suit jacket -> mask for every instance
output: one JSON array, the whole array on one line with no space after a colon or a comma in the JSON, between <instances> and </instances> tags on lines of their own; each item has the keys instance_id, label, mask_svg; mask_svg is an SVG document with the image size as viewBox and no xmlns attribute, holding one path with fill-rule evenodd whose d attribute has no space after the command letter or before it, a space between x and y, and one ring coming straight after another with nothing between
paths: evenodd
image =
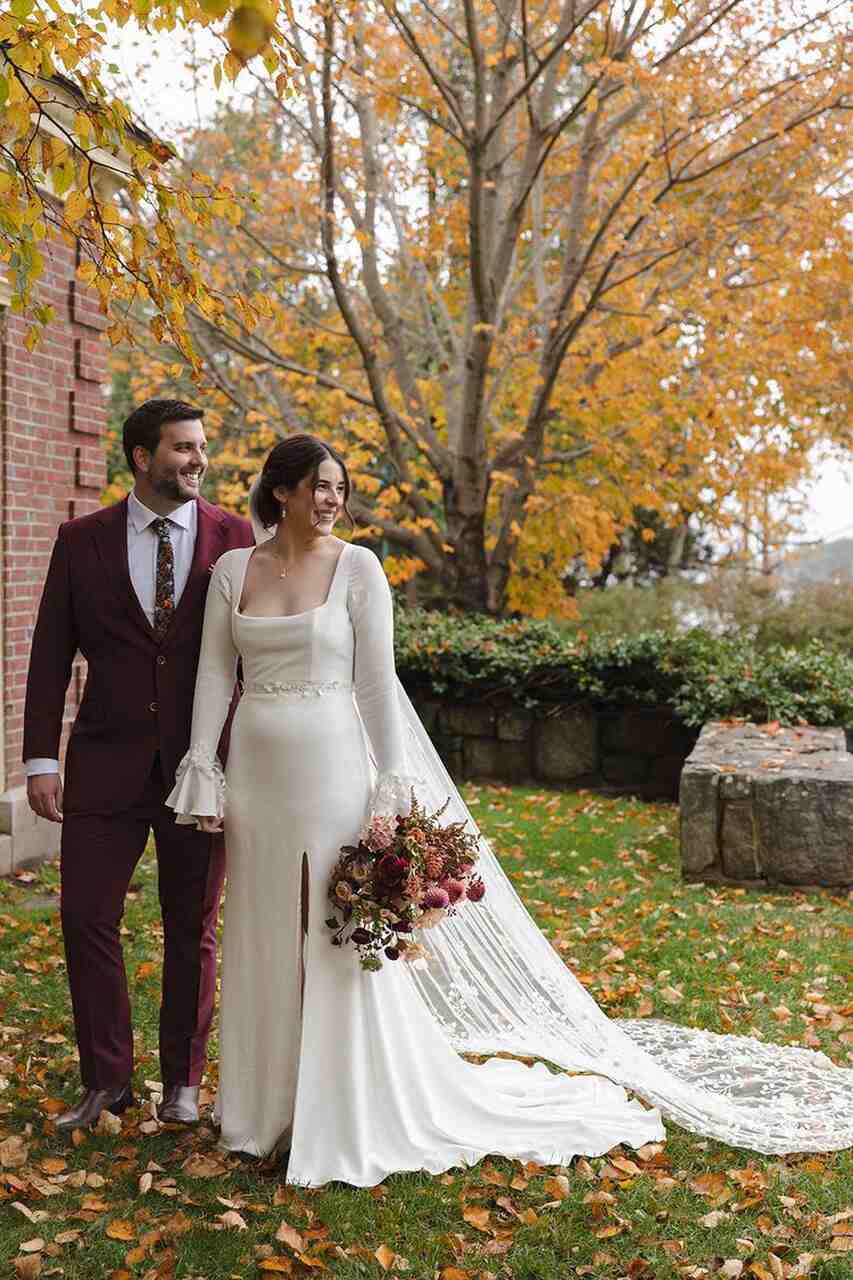
<instances>
[{"instance_id":1,"label":"suit jacket","mask_svg":"<svg viewBox=\"0 0 853 1280\"><path fill-rule=\"evenodd\" d=\"M228 549L253 545L250 523L199 498L195 551L188 580L164 638L158 640L134 592L129 573L127 547L127 501L65 523L59 528L33 636L25 709L24 758L58 758L66 693L74 659L78 650L88 661L86 688L70 736L66 755L64 809L70 813L112 813L130 808L141 795L158 753L168 786L189 744L194 690L206 599L213 564ZM230 717L219 750L225 752Z\"/></svg>"}]
</instances>

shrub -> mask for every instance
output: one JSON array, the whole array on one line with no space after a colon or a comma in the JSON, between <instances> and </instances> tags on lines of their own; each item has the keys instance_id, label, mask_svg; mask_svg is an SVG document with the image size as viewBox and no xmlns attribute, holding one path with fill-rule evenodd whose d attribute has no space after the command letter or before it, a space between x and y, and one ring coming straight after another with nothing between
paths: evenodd
<instances>
[{"instance_id":1,"label":"shrub","mask_svg":"<svg viewBox=\"0 0 853 1280\"><path fill-rule=\"evenodd\" d=\"M399 608L397 618L397 662L401 677L409 686L462 701L507 698L528 707L545 702L590 702L600 705L668 705L687 725L698 726L710 719L740 717L761 722L853 724L853 659L815 639L801 649L774 644L762 650L748 633L716 635L698 627L675 635L659 629L635 635L574 636L548 621L494 619L486 616L454 615L417 608Z\"/></svg>"}]
</instances>

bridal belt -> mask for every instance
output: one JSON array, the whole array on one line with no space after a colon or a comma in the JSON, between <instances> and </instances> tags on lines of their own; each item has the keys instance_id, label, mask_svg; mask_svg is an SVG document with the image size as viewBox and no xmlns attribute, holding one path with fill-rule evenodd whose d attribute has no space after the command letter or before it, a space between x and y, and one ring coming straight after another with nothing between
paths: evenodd
<instances>
[{"instance_id":1,"label":"bridal belt","mask_svg":"<svg viewBox=\"0 0 853 1280\"><path fill-rule=\"evenodd\" d=\"M256 681L248 682L243 695L278 697L298 697L305 698L318 697L333 693L343 692L352 693L352 684L342 681L333 680L329 681Z\"/></svg>"}]
</instances>

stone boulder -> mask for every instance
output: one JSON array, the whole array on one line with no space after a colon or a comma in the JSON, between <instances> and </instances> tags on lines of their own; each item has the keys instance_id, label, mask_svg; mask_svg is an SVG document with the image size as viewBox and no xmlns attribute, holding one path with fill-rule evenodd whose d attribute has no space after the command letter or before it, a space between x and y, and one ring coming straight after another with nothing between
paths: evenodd
<instances>
[{"instance_id":1,"label":"stone boulder","mask_svg":"<svg viewBox=\"0 0 853 1280\"><path fill-rule=\"evenodd\" d=\"M847 751L845 730L809 727L783 728L773 725L711 723L705 726L682 772L680 790L682 871L686 879L777 886L821 886L841 890L853 887L853 757Z\"/></svg>"}]
</instances>

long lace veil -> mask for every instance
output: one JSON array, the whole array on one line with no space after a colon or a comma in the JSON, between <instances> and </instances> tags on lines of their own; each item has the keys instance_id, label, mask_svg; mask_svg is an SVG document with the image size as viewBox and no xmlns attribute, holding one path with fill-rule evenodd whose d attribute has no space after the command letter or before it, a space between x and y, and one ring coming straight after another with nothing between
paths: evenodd
<instances>
[{"instance_id":1,"label":"long lace veil","mask_svg":"<svg viewBox=\"0 0 853 1280\"><path fill-rule=\"evenodd\" d=\"M720 1035L659 1020L610 1020L571 973L525 908L481 833L480 870L488 890L481 904L461 911L419 937L429 956L424 967L406 966L415 987L451 1044L459 1051L486 1054L500 1052L539 1057L569 1071L601 1074L637 1094L687 1130L765 1154L837 1150L853 1145L853 1070L835 1066L825 1054L799 1047L771 1045L747 1036ZM417 778L420 799L432 810L447 803L446 818L479 830L399 681L400 707L406 730L406 774ZM257 542L272 536L257 519L257 479L250 493L250 512Z\"/></svg>"}]
</instances>

